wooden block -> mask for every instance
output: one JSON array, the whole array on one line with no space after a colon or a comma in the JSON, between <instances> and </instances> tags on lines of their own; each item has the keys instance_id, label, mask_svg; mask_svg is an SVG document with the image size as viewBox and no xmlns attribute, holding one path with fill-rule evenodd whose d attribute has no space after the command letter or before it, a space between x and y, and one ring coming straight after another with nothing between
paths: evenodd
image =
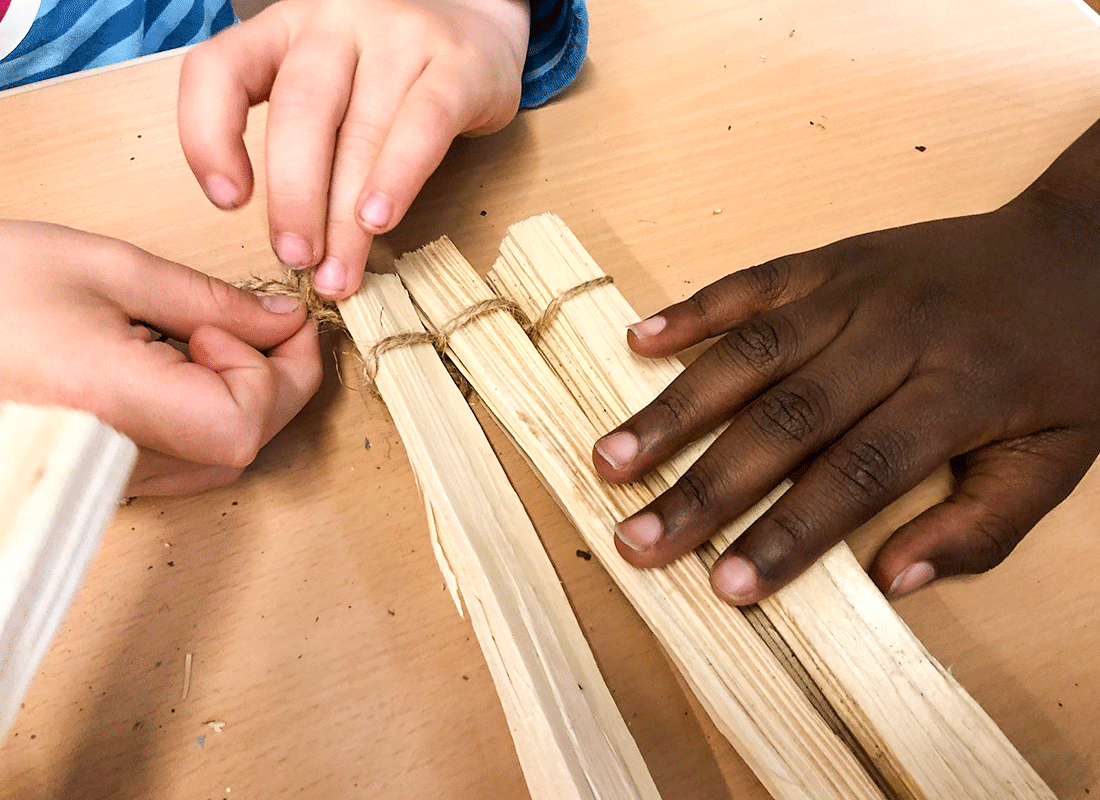
<instances>
[{"instance_id":1,"label":"wooden block","mask_svg":"<svg viewBox=\"0 0 1100 800\"><path fill-rule=\"evenodd\" d=\"M135 444L87 413L58 408L42 408L10 403L0 403L0 559L0 734L7 730L17 713L22 698L99 545L103 529L112 516L136 458Z\"/></svg>"}]
</instances>

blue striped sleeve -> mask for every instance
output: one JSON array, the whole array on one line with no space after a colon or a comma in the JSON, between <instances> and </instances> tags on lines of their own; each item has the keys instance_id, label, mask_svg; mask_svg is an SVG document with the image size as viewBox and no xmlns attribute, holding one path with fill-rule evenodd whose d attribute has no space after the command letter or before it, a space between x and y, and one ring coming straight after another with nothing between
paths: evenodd
<instances>
[{"instance_id":1,"label":"blue striped sleeve","mask_svg":"<svg viewBox=\"0 0 1100 800\"><path fill-rule=\"evenodd\" d=\"M18 86L197 42L231 25L235 19L229 0L67 0L9 0L9 4L0 4L0 46L11 27L12 10L17 4L24 19L33 21L20 40L8 35L9 46L0 51L0 89Z\"/></svg>"},{"instance_id":2,"label":"blue striped sleeve","mask_svg":"<svg viewBox=\"0 0 1100 800\"><path fill-rule=\"evenodd\" d=\"M578 75L587 50L588 36L588 17L584 0L531 0L531 34L522 79L521 108L530 108L543 104L569 86Z\"/></svg>"}]
</instances>

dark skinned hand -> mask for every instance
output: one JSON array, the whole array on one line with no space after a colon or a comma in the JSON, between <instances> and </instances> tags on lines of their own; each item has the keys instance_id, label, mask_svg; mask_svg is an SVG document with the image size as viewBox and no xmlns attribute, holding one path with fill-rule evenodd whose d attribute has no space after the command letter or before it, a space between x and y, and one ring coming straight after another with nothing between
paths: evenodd
<instances>
[{"instance_id":1,"label":"dark skinned hand","mask_svg":"<svg viewBox=\"0 0 1100 800\"><path fill-rule=\"evenodd\" d=\"M879 551L869 572L884 593L902 595L941 577L985 571L1000 563L1035 524L1070 493L1100 452L1100 127L1097 122L1021 195L995 212L871 233L732 274L629 329L628 345L644 357L668 356L714 336L719 339L653 402L597 443L593 459L601 476L615 482L633 481L724 421L731 425L675 485L617 528L617 549L637 567L661 566L692 550L750 507L787 475L800 474L792 488L728 549L712 570L712 583L719 596L734 604L756 603L797 576L838 541L950 459L957 479L953 494L896 531Z\"/></svg>"}]
</instances>

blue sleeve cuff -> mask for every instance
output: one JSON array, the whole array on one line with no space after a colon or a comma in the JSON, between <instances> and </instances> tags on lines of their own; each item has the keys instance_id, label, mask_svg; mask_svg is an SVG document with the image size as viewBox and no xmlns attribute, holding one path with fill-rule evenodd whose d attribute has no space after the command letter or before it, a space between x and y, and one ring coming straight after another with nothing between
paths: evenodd
<instances>
[{"instance_id":1,"label":"blue sleeve cuff","mask_svg":"<svg viewBox=\"0 0 1100 800\"><path fill-rule=\"evenodd\" d=\"M569 86L578 75L587 50L589 23L584 0L531 0L531 30L528 51L522 77L521 108L530 108L543 104Z\"/></svg>"}]
</instances>

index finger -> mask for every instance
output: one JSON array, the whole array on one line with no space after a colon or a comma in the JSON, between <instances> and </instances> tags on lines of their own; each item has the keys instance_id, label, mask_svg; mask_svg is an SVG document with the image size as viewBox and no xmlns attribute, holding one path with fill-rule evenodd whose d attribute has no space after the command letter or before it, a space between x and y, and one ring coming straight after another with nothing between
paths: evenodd
<instances>
[{"instance_id":1,"label":"index finger","mask_svg":"<svg viewBox=\"0 0 1100 800\"><path fill-rule=\"evenodd\" d=\"M838 244L796 255L780 257L752 267L734 272L695 292L691 297L628 327L628 342L631 348L642 355L652 357L668 356L730 331L754 317L800 299L827 282L834 273L838 252Z\"/></svg>"},{"instance_id":2,"label":"index finger","mask_svg":"<svg viewBox=\"0 0 1100 800\"><path fill-rule=\"evenodd\" d=\"M210 201L221 208L235 208L248 200L253 186L252 169L243 140L249 108L267 98L287 46L287 32L281 29L277 16L261 14L243 24L229 28L188 52L181 67L177 113L179 138L186 160Z\"/></svg>"}]
</instances>

